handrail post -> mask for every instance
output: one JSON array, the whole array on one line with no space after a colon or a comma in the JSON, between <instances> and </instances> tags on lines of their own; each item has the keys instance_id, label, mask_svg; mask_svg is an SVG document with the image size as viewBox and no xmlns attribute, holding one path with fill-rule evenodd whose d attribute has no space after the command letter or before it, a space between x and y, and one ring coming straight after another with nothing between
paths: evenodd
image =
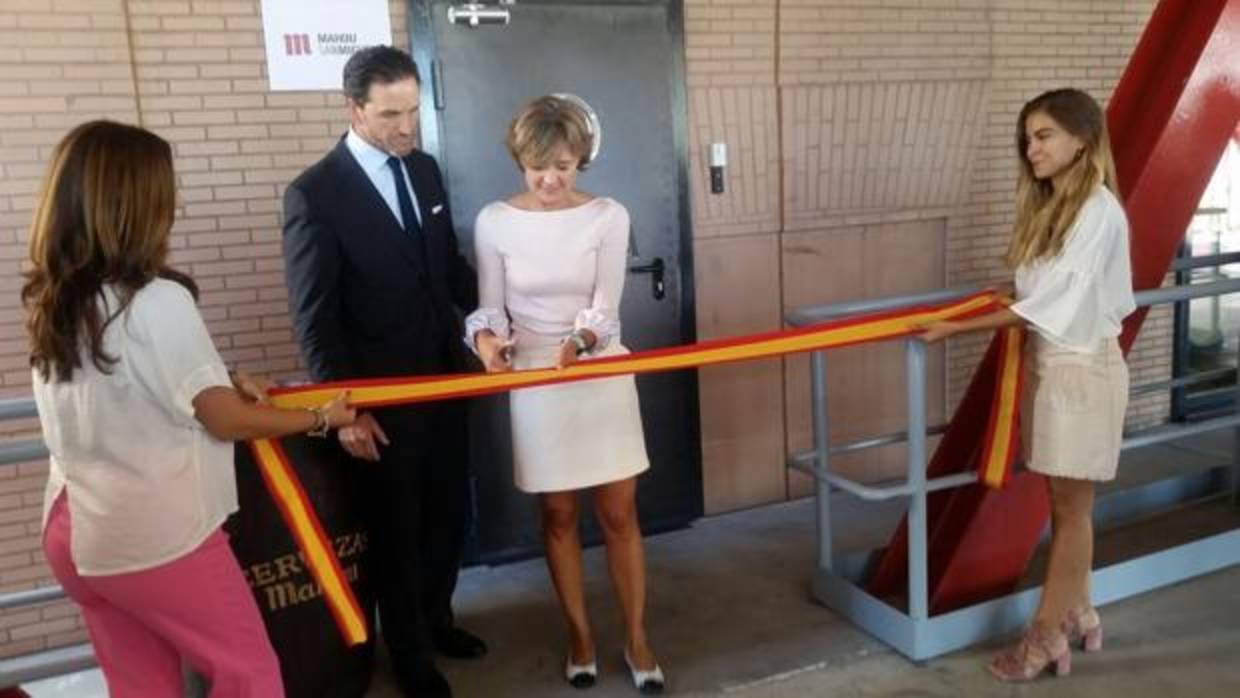
<instances>
[{"instance_id":1,"label":"handrail post","mask_svg":"<svg viewBox=\"0 0 1240 698\"><path fill-rule=\"evenodd\" d=\"M928 619L927 504L925 463L926 443L925 382L926 377L925 344L919 338L906 339L906 370L908 429L907 452L907 481L912 491L908 511L908 615L914 621Z\"/></svg>"},{"instance_id":2,"label":"handrail post","mask_svg":"<svg viewBox=\"0 0 1240 698\"><path fill-rule=\"evenodd\" d=\"M833 571L833 558L830 509L830 485L826 478L829 471L829 430L827 404L826 363L826 354L824 350L813 351L810 358L811 373L812 432L815 456L814 460L817 534L818 546L818 569L826 571Z\"/></svg>"}]
</instances>

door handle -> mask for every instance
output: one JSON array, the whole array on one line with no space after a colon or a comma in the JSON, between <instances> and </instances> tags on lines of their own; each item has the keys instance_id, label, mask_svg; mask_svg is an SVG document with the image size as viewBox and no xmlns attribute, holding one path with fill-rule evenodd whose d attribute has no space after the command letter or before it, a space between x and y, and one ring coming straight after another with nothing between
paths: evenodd
<instances>
[{"instance_id":1,"label":"door handle","mask_svg":"<svg viewBox=\"0 0 1240 698\"><path fill-rule=\"evenodd\" d=\"M648 264L640 265L636 265L628 267L629 273L645 273L651 275L652 285L652 296L657 300L662 300L665 296L665 265L661 257L656 257Z\"/></svg>"}]
</instances>

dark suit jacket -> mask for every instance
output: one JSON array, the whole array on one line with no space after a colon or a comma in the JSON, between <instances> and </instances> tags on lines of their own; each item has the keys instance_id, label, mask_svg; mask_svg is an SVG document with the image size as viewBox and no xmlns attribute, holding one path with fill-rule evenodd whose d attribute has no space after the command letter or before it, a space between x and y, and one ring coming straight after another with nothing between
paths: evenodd
<instances>
[{"instance_id":1,"label":"dark suit jacket","mask_svg":"<svg viewBox=\"0 0 1240 698\"><path fill-rule=\"evenodd\" d=\"M287 189L284 199L285 218L283 248L295 331L312 378L317 381L459 371L468 367L459 314L477 308L476 276L458 250L452 219L439 168L432 157L416 150L404 159L420 208L423 243L403 229L342 140L324 158L301 174Z\"/></svg>"}]
</instances>

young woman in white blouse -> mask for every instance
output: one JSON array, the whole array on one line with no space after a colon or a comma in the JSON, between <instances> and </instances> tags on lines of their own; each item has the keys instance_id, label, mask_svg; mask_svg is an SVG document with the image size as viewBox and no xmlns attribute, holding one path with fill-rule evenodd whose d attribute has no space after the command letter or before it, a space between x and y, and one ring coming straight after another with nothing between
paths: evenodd
<instances>
[{"instance_id":1,"label":"young woman in white blouse","mask_svg":"<svg viewBox=\"0 0 1240 698\"><path fill-rule=\"evenodd\" d=\"M43 545L51 570L81 610L111 696L155 698L182 696L182 660L210 681L212 697L284 695L279 668L252 594L219 526L237 507L232 440L315 432L353 422L354 412L343 395L316 410L283 410L265 404L265 381L227 373L195 305L196 287L190 278L167 267L168 240L176 202L172 155L168 143L144 129L99 120L74 128L53 151L32 225L30 266L22 293L31 345L33 388L44 438L50 453L44 508Z\"/></svg>"},{"instance_id":2,"label":"young woman in white blouse","mask_svg":"<svg viewBox=\"0 0 1240 698\"><path fill-rule=\"evenodd\" d=\"M1020 165L1015 228L1005 261L1015 269L1015 302L1005 309L972 320L930 324L922 337L930 343L961 332L1020 325L1028 327L1025 397L1021 408L1025 466L1047 476L1052 510L1052 538L1046 579L1034 618L1019 644L993 658L988 668L998 678L1009 681L1031 680L1052 665L1059 676L1070 672L1070 640L1080 640L1086 652L1101 649L1101 622L1090 602L1089 585L1093 546L1092 512L1096 482L1115 478L1129 385L1127 367L1117 341L1123 319L1134 310L1126 216L1116 196L1114 167L1101 108L1087 93L1069 88L1043 93L1025 105L1018 118L1017 142Z\"/></svg>"},{"instance_id":3,"label":"young woman in white blouse","mask_svg":"<svg viewBox=\"0 0 1240 698\"><path fill-rule=\"evenodd\" d=\"M473 346L489 371L570 366L582 355L609 356L628 352L621 344L619 312L630 224L627 210L613 199L593 196L575 188L577 173L589 164L592 142L591 127L585 110L567 99L551 96L535 99L519 112L508 130L507 147L523 174L527 190L483 208L474 227L481 307L466 319L467 342ZM571 636L564 676L576 688L592 687L598 670L584 598L581 544L578 531L578 491L589 489L604 536L610 573L624 617L627 635L624 655L635 686L644 693L661 692L665 680L648 642L644 618L646 585L643 547L635 500L636 476L649 467L633 376L618 377L514 391L510 400L516 486L524 491L539 494L547 562Z\"/></svg>"}]
</instances>

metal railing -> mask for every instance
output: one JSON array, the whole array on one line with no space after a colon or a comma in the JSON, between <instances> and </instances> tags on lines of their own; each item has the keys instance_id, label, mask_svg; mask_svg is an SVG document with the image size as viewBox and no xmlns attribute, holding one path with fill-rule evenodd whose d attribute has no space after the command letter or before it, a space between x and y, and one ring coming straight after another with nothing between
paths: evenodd
<instances>
[{"instance_id":1,"label":"metal railing","mask_svg":"<svg viewBox=\"0 0 1240 698\"><path fill-rule=\"evenodd\" d=\"M23 682L79 671L95 665L93 650L89 644L78 644L0 660L0 689L17 685ZM49 453L41 438L34 437L0 443L0 468L12 467L17 464L45 459ZM61 586L49 585L32 589L0 594L0 611L51 602L64 598L65 594ZM0 422L38 417L33 398L0 400Z\"/></svg>"},{"instance_id":2,"label":"metal railing","mask_svg":"<svg viewBox=\"0 0 1240 698\"><path fill-rule=\"evenodd\" d=\"M817 550L816 598L913 659L922 660L1019 628L1032 612L1039 589L1031 589L931 618L928 606L928 561L927 498L930 492L976 484L976 472L964 472L926 479L927 438L944 430L945 425L926 426L926 346L919 339L906 339L907 430L832 446L827 405L827 351L816 351L810 355L813 449L790 456L787 467L809 474L815 481ZM872 502L907 496L908 556L906 610L898 609L867 593L845 568L858 571L862 565L842 560L835 554L831 522L832 489ZM1100 604L1240 562L1240 528L1232 531L1128 561L1094 573L1094 601ZM855 315L951 301L983 289L972 287L896 297L848 302L793 310L785 318L791 326L804 326ZM907 466L903 481L864 483L831 470L831 457L899 443L907 443ZM1235 442L1240 449L1240 415L1235 414L1185 425L1166 425L1125 436L1122 449L1133 449L1222 429L1236 430ZM1240 280L1228 280L1204 284L1164 288L1137 293L1137 305L1142 307L1240 292ZM1214 372L1132 387L1132 394L1139 395L1219 378ZM1184 268L1240 262L1240 254L1235 253L1179 261ZM1240 502L1240 456L1234 453L1229 476L1233 502ZM1111 508L1132 511L1132 505L1116 505Z\"/></svg>"}]
</instances>

